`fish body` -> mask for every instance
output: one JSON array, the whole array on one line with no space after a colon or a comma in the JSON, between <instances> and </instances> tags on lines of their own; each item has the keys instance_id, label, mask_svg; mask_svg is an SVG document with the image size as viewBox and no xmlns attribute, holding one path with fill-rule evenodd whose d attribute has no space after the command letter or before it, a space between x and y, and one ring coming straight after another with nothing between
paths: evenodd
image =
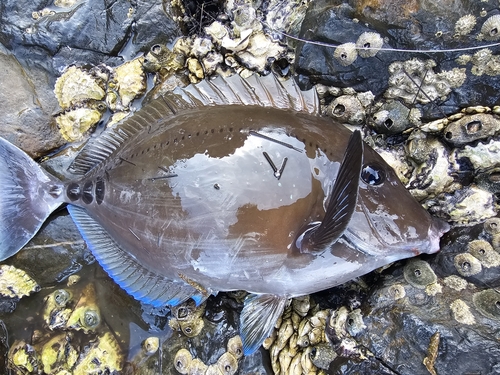
<instances>
[{"instance_id":1,"label":"fish body","mask_svg":"<svg viewBox=\"0 0 500 375\"><path fill-rule=\"evenodd\" d=\"M87 243L102 266L117 283L139 300L156 305L176 305L191 297L198 303L217 291L245 290L251 293L242 312L241 327L246 354L254 351L270 331L288 299L333 287L396 260L439 250L439 239L448 226L433 218L414 200L380 156L347 129L317 115L318 102L313 93L301 93L293 82L283 84L272 77L243 81L239 77L200 84L153 101L130 119L105 133L86 148L73 164L73 170L82 175L74 181L61 182L49 175L13 146L1 139L0 154L8 167L0 170L0 178L14 194L0 197L4 220L19 220L23 229L14 235L6 228L0 228L0 257L4 259L16 252L27 242L52 210L62 203L68 203L69 211ZM16 198L25 202L37 194L38 204L12 205ZM40 213L24 217L28 209ZM25 178L23 174L37 174Z\"/></svg>"}]
</instances>

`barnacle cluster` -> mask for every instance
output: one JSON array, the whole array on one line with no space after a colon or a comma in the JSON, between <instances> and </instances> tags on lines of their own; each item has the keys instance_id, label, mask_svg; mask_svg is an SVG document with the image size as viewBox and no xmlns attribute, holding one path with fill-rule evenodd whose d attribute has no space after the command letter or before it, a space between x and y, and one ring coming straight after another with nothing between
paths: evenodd
<instances>
[{"instance_id":1,"label":"barnacle cluster","mask_svg":"<svg viewBox=\"0 0 500 375\"><path fill-rule=\"evenodd\" d=\"M204 326L203 316L205 312L205 302L198 306L197 307L195 301L190 299L183 303L171 308L171 317L169 321L169 324L172 329L181 332L188 337L195 337L200 333Z\"/></svg>"},{"instance_id":2,"label":"barnacle cluster","mask_svg":"<svg viewBox=\"0 0 500 375\"><path fill-rule=\"evenodd\" d=\"M184 348L179 349L175 355L173 362L173 366L178 373L183 374L188 374L221 375L219 374L232 375L238 371L238 364L243 356L243 350L241 338L238 336L234 336L228 340L226 347L227 351L220 356L215 363L208 365L198 358L194 358L190 351Z\"/></svg>"},{"instance_id":3,"label":"barnacle cluster","mask_svg":"<svg viewBox=\"0 0 500 375\"><path fill-rule=\"evenodd\" d=\"M193 84L213 74L228 75L228 71L235 71L243 77L251 75L253 71L264 73L269 71L273 62L282 59L290 62L293 58L285 46L276 41L273 37L264 31L262 21L258 18L255 7L245 2L227 2L224 11L227 16L215 19L209 24L203 27L205 36L197 35L179 38L173 48L173 53L183 55L186 60L185 65L189 74L189 79ZM292 27L295 21L301 19L305 13L305 7L299 6L288 6L281 3L269 4L269 11L273 14L279 13L283 18L281 22L274 20L270 23L278 22L283 27ZM288 13L290 18L284 17Z\"/></svg>"},{"instance_id":4,"label":"barnacle cluster","mask_svg":"<svg viewBox=\"0 0 500 375\"><path fill-rule=\"evenodd\" d=\"M452 89L460 87L465 81L466 77L465 68L455 68L449 71L433 72L436 65L435 61L431 60L421 60L416 58L405 61L396 61L389 65L388 69L390 74L389 81L389 87L383 96L388 99L400 99L409 105L415 102L426 104L439 98L444 98L450 93Z\"/></svg>"},{"instance_id":5,"label":"barnacle cluster","mask_svg":"<svg viewBox=\"0 0 500 375\"><path fill-rule=\"evenodd\" d=\"M471 73L477 76L481 76L485 74L489 76L496 76L500 75L500 70L499 66L500 60L500 55L494 55L492 51L488 48L484 48L476 52L472 55L465 54L460 56L456 59L457 64L465 66L470 63L472 65L471 69Z\"/></svg>"},{"instance_id":6,"label":"barnacle cluster","mask_svg":"<svg viewBox=\"0 0 500 375\"><path fill-rule=\"evenodd\" d=\"M54 93L62 110L55 118L62 136L69 142L79 141L101 120L102 116L108 109L115 113L127 113L133 100L145 92L146 84L146 79L143 69L143 56L129 61L113 69L105 66L99 66L89 69L73 66L69 67L55 82Z\"/></svg>"},{"instance_id":7,"label":"barnacle cluster","mask_svg":"<svg viewBox=\"0 0 500 375\"><path fill-rule=\"evenodd\" d=\"M349 66L357 59L358 55L363 58L367 58L374 57L382 47L384 42L380 34L373 32L365 32L360 35L355 43L351 42L343 43L336 47L333 56L338 63L343 66Z\"/></svg>"},{"instance_id":8,"label":"barnacle cluster","mask_svg":"<svg viewBox=\"0 0 500 375\"><path fill-rule=\"evenodd\" d=\"M428 135L422 132L414 132L410 137L407 146L408 156L416 165L409 182L408 187L410 191L419 201L429 197L433 197L444 192L453 192L458 187L454 184L454 180L450 175L450 171L449 150L436 138Z\"/></svg>"},{"instance_id":9,"label":"barnacle cluster","mask_svg":"<svg viewBox=\"0 0 500 375\"><path fill-rule=\"evenodd\" d=\"M325 337L325 326L329 311L320 309L308 296L293 299L278 321L272 334L263 344L264 348L268 349L271 359L271 364L274 374L324 374L330 363L336 356Z\"/></svg>"},{"instance_id":10,"label":"barnacle cluster","mask_svg":"<svg viewBox=\"0 0 500 375\"><path fill-rule=\"evenodd\" d=\"M8 355L9 361L9 368L15 373L43 373L49 375L64 374L115 373L121 371L124 358L115 336L101 327L100 311L96 304L95 288L93 284L87 284L78 294L74 290L60 289L56 290L45 297L42 318L48 331L35 330L29 344L23 340L16 340L10 348ZM87 337L86 341L81 339Z\"/></svg>"}]
</instances>

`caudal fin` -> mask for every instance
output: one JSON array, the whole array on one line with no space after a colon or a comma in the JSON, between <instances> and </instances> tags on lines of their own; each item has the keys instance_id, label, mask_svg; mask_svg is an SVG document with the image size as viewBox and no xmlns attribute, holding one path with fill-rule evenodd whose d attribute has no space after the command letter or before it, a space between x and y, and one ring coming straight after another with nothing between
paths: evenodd
<instances>
[{"instance_id":1,"label":"caudal fin","mask_svg":"<svg viewBox=\"0 0 500 375\"><path fill-rule=\"evenodd\" d=\"M8 258L18 252L37 232L50 213L62 203L60 196L62 191L62 183L56 178L45 171L24 152L4 139L0 137L0 261Z\"/></svg>"}]
</instances>

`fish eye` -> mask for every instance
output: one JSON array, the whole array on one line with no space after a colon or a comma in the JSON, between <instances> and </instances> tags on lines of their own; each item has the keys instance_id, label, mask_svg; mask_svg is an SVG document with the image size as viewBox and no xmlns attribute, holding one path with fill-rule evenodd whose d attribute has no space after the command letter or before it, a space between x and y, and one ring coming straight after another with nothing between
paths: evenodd
<instances>
[{"instance_id":1,"label":"fish eye","mask_svg":"<svg viewBox=\"0 0 500 375\"><path fill-rule=\"evenodd\" d=\"M375 186L380 185L384 182L386 177L384 171L382 167L376 164L370 165L365 165L361 172L361 177L364 182L369 185Z\"/></svg>"}]
</instances>

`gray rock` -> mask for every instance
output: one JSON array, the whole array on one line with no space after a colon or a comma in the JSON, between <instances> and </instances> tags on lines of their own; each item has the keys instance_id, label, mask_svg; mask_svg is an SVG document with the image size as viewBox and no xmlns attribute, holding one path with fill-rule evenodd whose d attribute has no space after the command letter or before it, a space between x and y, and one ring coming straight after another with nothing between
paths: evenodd
<instances>
[{"instance_id":1,"label":"gray rock","mask_svg":"<svg viewBox=\"0 0 500 375\"><path fill-rule=\"evenodd\" d=\"M35 157L42 155L49 150L62 144L62 139L56 129L54 120L50 114L57 108L57 103L50 88L50 75L38 65L22 66L15 56L0 48L0 84L2 88L0 92L0 111L2 115L2 126L0 130L0 135Z\"/></svg>"}]
</instances>

